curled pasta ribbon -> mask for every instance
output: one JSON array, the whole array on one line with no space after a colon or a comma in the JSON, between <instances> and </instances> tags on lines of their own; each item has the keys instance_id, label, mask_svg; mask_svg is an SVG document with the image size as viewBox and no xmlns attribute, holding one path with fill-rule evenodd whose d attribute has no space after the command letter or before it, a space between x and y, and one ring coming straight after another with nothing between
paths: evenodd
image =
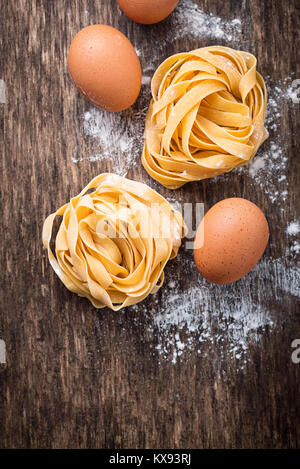
<instances>
[{"instance_id":1,"label":"curled pasta ribbon","mask_svg":"<svg viewBox=\"0 0 300 469\"><path fill-rule=\"evenodd\" d=\"M174 55L165 60L158 68L153 77L151 85L152 98L146 118L144 147L142 155L143 166L152 177L166 187L176 189L190 181L206 179L229 171L250 161L268 135L264 125L266 111L267 93L263 78L256 70L256 58L249 53L220 46L212 46Z\"/></svg>"},{"instance_id":2,"label":"curled pasta ribbon","mask_svg":"<svg viewBox=\"0 0 300 469\"><path fill-rule=\"evenodd\" d=\"M174 210L164 198L144 184L132 181L113 174L102 174L93 179L82 191L79 195L47 217L43 227L43 243L54 271L69 290L89 299L97 309L107 306L115 311L141 301L150 293L155 293L162 285L164 278L163 270L168 260L175 257L181 244L181 239L187 231L181 214ZM63 216L55 240L55 256L50 246L54 220L57 215Z\"/></svg>"}]
</instances>

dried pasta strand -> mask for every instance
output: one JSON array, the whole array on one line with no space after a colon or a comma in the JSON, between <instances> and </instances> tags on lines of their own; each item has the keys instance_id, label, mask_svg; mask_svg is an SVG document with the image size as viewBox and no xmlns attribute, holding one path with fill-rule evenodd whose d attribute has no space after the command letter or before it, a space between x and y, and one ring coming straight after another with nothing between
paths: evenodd
<instances>
[{"instance_id":1,"label":"dried pasta strand","mask_svg":"<svg viewBox=\"0 0 300 469\"><path fill-rule=\"evenodd\" d=\"M147 172L156 180L166 187L172 189L179 188L187 182L209 178L230 171L234 168L246 164L253 158L261 144L269 137L264 125L267 101L267 90L263 79L256 69L256 59L252 54L220 46L211 46L171 56L160 65L154 74L151 85L152 97L146 118L144 146L142 156L142 163Z\"/></svg>"},{"instance_id":2,"label":"dried pasta strand","mask_svg":"<svg viewBox=\"0 0 300 469\"><path fill-rule=\"evenodd\" d=\"M96 177L75 197L69 202L47 217L44 223L42 236L44 246L47 250L50 263L60 279L69 290L89 299L96 308L108 307L115 311L142 301L149 293L154 293L162 286L164 278L164 267L169 259L176 257L182 238L188 232L180 213L174 210L164 198L144 184L126 179L117 175L106 173ZM57 215L63 216L55 241L55 255L50 246L54 220Z\"/></svg>"}]
</instances>

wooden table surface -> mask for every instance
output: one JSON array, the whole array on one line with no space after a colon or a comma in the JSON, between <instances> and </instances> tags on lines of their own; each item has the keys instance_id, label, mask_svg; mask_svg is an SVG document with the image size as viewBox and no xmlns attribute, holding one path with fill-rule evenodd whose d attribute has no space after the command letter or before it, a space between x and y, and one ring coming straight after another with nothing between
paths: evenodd
<instances>
[{"instance_id":1,"label":"wooden table surface","mask_svg":"<svg viewBox=\"0 0 300 469\"><path fill-rule=\"evenodd\" d=\"M42 224L46 216L76 194L98 173L115 170L113 160L87 157L102 151L102 141L84 133L83 115L95 109L76 91L67 71L67 52L72 38L84 26L95 23L111 24L126 34L138 50L144 72L149 63L156 65L173 53L216 43L248 50L258 56L258 68L273 89L293 86L292 80L300 76L296 55L299 48L296 1L274 0L182 1L178 10L162 23L149 27L135 24L122 13L114 0L14 0L2 0L0 4L1 30L0 78L6 85L6 102L0 104L2 221L1 226L1 297L0 338L6 342L7 363L0 368L0 446L7 448L294 448L300 445L300 366L291 360L291 342L300 337L298 294L291 287L297 279L295 255L297 246L287 233L287 227L299 217L299 182L298 133L299 105L295 100L281 99L277 118L279 123L270 127L270 137L261 151L269 155L272 139L281 138L279 158L287 157L284 169L285 183L278 173L272 187L267 171L264 180L251 176L247 168L213 180L187 185L174 193L160 187L143 170L139 161L128 166L127 177L145 182L165 195L180 202L189 201L204 202L207 209L223 198L233 196L245 197L260 205L269 220L271 238L261 264L242 281L227 287L213 287L198 276L192 263L192 253L182 249L177 260L170 262L166 270L167 282L160 293L147 299L140 306L115 313L107 309L96 310L87 301L67 291L51 269L41 241ZM170 278L176 282L178 298L184 293L188 308L196 305L196 331L187 325L158 326L157 315L167 310L168 298L171 294ZM141 126L149 96L149 85L146 76L140 97L133 107L118 117L123 126ZM236 324L240 324L241 304L248 322L251 313L256 320L259 313L263 324L244 329L243 367L240 355L232 352ZM209 26L201 24L197 36L184 27L185 12L192 12L193 2L199 18L206 18ZM214 322L204 339L200 327L203 313ZM241 19L241 30L232 38L226 28L236 18ZM179 333L184 350L174 357L172 341ZM112 145L111 152L118 152L125 168L131 156ZM227 33L217 37L214 17L221 17L220 27ZM199 305L194 290L191 304L191 282L199 289ZM222 316L228 304L232 309L232 315ZM274 196L286 190L284 202ZM137 138L137 152L142 149L142 140Z\"/></svg>"}]
</instances>

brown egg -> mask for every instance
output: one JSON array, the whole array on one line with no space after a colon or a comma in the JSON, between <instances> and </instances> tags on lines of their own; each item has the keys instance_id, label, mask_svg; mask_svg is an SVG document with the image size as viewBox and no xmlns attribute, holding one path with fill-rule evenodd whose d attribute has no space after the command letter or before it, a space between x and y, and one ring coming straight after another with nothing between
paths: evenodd
<instances>
[{"instance_id":1,"label":"brown egg","mask_svg":"<svg viewBox=\"0 0 300 469\"><path fill-rule=\"evenodd\" d=\"M134 21L139 23L146 24L153 24L161 21L164 19L174 10L178 3L178 0L118 0L118 4L125 14Z\"/></svg>"},{"instance_id":2,"label":"brown egg","mask_svg":"<svg viewBox=\"0 0 300 469\"><path fill-rule=\"evenodd\" d=\"M196 235L194 245L194 258L198 271L208 280L214 283L221 284L225 284L233 282L245 276L257 263L261 257L266 247L269 236L269 232L267 220L261 210L253 203L245 199L239 198L228 198L214 205L206 214L199 225Z\"/></svg>"},{"instance_id":3,"label":"brown egg","mask_svg":"<svg viewBox=\"0 0 300 469\"><path fill-rule=\"evenodd\" d=\"M115 112L123 110L131 106L137 98L140 92L142 75L140 63L138 57L134 48L128 39L119 31L111 26L103 25L92 25L84 28L76 35L71 44L68 57L68 66L71 76L80 92L91 102L102 109Z\"/></svg>"}]
</instances>

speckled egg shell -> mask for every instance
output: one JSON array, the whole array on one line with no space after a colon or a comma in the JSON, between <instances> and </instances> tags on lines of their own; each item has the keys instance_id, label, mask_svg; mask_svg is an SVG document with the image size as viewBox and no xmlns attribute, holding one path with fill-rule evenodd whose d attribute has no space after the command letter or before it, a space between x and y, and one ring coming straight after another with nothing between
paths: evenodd
<instances>
[{"instance_id":1,"label":"speckled egg shell","mask_svg":"<svg viewBox=\"0 0 300 469\"><path fill-rule=\"evenodd\" d=\"M140 63L138 57L134 48L128 39L119 31L111 26L103 25L92 25L82 29L75 37L72 42L69 50L68 61L68 67L72 78L76 86L83 95L91 102L102 109L115 112L123 110L131 106L137 98L140 92L142 75Z\"/></svg>"},{"instance_id":2,"label":"speckled egg shell","mask_svg":"<svg viewBox=\"0 0 300 469\"><path fill-rule=\"evenodd\" d=\"M118 0L118 4L125 14L134 21L143 24L153 24L161 21L164 19L174 10L178 3L178 0Z\"/></svg>"},{"instance_id":3,"label":"speckled egg shell","mask_svg":"<svg viewBox=\"0 0 300 469\"><path fill-rule=\"evenodd\" d=\"M211 282L219 284L224 284L231 283L243 277L255 266L261 257L266 247L269 236L269 230L267 221L262 211L253 203L245 199L239 198L230 198L221 201L213 206L206 214L200 224L197 231L194 244L194 257L197 268L201 275Z\"/></svg>"}]
</instances>

